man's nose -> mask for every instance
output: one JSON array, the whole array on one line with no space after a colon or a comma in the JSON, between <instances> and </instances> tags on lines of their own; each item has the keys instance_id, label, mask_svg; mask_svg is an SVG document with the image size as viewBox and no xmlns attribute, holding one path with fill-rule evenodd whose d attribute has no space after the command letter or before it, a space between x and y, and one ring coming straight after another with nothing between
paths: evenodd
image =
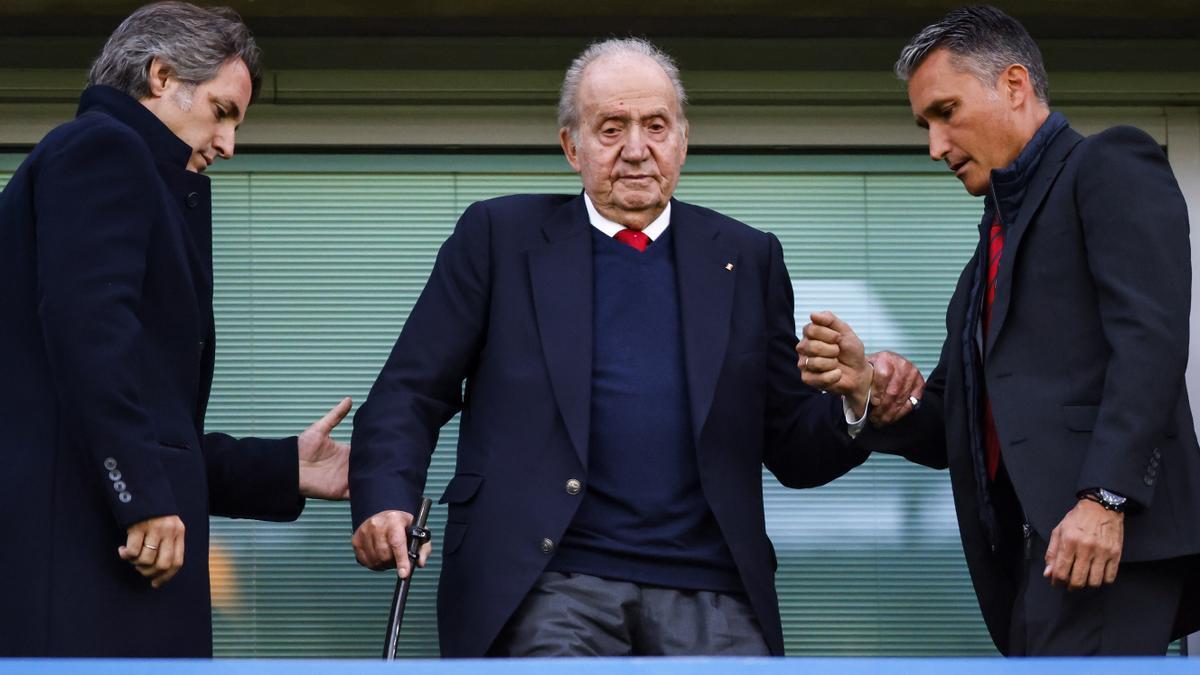
<instances>
[{"instance_id":1,"label":"man's nose","mask_svg":"<svg viewBox=\"0 0 1200 675\"><path fill-rule=\"evenodd\" d=\"M937 125L931 125L928 131L929 147L929 154L932 161L943 161L950 149L950 145L943 130Z\"/></svg>"},{"instance_id":2,"label":"man's nose","mask_svg":"<svg viewBox=\"0 0 1200 675\"><path fill-rule=\"evenodd\" d=\"M647 155L648 149L644 132L639 124L634 124L629 127L621 155L625 161L634 162L639 162L645 159Z\"/></svg>"},{"instance_id":3,"label":"man's nose","mask_svg":"<svg viewBox=\"0 0 1200 675\"><path fill-rule=\"evenodd\" d=\"M235 145L235 131L231 130L221 130L214 136L213 147L217 154L224 159L229 159L233 157Z\"/></svg>"}]
</instances>

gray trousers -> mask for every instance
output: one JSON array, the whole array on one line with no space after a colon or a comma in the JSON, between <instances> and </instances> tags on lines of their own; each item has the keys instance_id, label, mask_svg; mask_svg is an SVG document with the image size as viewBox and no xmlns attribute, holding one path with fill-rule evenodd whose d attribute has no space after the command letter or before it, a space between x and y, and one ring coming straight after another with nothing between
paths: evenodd
<instances>
[{"instance_id":1,"label":"gray trousers","mask_svg":"<svg viewBox=\"0 0 1200 675\"><path fill-rule=\"evenodd\" d=\"M767 656L769 652L757 620L747 600L741 595L703 591L671 589L604 579L583 574L548 572L542 575L493 643L488 655L509 657L708 655Z\"/></svg>"}]
</instances>

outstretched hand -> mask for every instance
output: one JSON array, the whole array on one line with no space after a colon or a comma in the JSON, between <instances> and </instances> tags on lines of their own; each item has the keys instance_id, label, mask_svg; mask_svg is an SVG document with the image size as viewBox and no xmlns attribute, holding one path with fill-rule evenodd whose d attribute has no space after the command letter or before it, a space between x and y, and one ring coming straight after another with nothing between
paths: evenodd
<instances>
[{"instance_id":1,"label":"outstretched hand","mask_svg":"<svg viewBox=\"0 0 1200 675\"><path fill-rule=\"evenodd\" d=\"M298 438L299 475L300 491L303 496L331 500L343 500L349 498L348 468L350 445L336 441L331 437L332 430L348 415L353 402L348 396L331 409L328 413L308 427Z\"/></svg>"}]
</instances>

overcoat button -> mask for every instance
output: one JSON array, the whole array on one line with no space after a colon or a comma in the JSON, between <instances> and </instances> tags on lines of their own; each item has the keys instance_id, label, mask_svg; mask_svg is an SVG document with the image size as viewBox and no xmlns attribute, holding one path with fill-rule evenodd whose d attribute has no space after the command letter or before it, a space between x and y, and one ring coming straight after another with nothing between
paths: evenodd
<instances>
[{"instance_id":1,"label":"overcoat button","mask_svg":"<svg viewBox=\"0 0 1200 675\"><path fill-rule=\"evenodd\" d=\"M132 500L132 495L127 491L123 491L118 494L118 499L123 503L128 503Z\"/></svg>"},{"instance_id":2,"label":"overcoat button","mask_svg":"<svg viewBox=\"0 0 1200 675\"><path fill-rule=\"evenodd\" d=\"M127 487L125 481L119 481L114 482L113 486L115 491L121 492L125 491Z\"/></svg>"},{"instance_id":3,"label":"overcoat button","mask_svg":"<svg viewBox=\"0 0 1200 675\"><path fill-rule=\"evenodd\" d=\"M120 471L114 469L109 472L108 476L110 480L114 481L118 481L121 479L122 475Z\"/></svg>"},{"instance_id":4,"label":"overcoat button","mask_svg":"<svg viewBox=\"0 0 1200 675\"><path fill-rule=\"evenodd\" d=\"M185 201L186 205L190 208L195 208L199 205L200 201L199 195L195 192L190 192L186 197Z\"/></svg>"},{"instance_id":5,"label":"overcoat button","mask_svg":"<svg viewBox=\"0 0 1200 675\"><path fill-rule=\"evenodd\" d=\"M582 486L581 482L578 479L572 478L566 482L565 487L566 492L571 495L576 495L580 493Z\"/></svg>"},{"instance_id":6,"label":"overcoat button","mask_svg":"<svg viewBox=\"0 0 1200 675\"><path fill-rule=\"evenodd\" d=\"M549 554L554 551L554 542L548 538L544 538L541 543L541 549L543 553Z\"/></svg>"},{"instance_id":7,"label":"overcoat button","mask_svg":"<svg viewBox=\"0 0 1200 675\"><path fill-rule=\"evenodd\" d=\"M111 457L104 459L103 465L106 470L112 471L117 467L117 463L115 459Z\"/></svg>"}]
</instances>

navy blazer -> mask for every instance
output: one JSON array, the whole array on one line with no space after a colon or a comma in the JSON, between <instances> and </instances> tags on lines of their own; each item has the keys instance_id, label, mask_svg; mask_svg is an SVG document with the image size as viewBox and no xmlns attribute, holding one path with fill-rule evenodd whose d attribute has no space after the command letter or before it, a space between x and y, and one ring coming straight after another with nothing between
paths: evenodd
<instances>
[{"instance_id":1,"label":"navy blazer","mask_svg":"<svg viewBox=\"0 0 1200 675\"><path fill-rule=\"evenodd\" d=\"M593 310L592 236L582 196L513 196L472 204L440 251L435 267L370 395L355 417L350 473L354 527L381 510L415 511L440 427L462 410L456 472L440 501L449 505L438 610L441 648L444 656L481 657L546 566L583 496L566 490L567 480L587 481L592 362ZM775 555L765 532L761 474L764 464L786 485L806 488L831 481L865 460L867 453L851 446L838 397L823 395L803 384L796 365L792 288L777 238L709 210L673 201L672 218L688 396L702 489L727 542L772 654L784 653L774 580Z\"/></svg>"},{"instance_id":2,"label":"navy blazer","mask_svg":"<svg viewBox=\"0 0 1200 675\"><path fill-rule=\"evenodd\" d=\"M0 656L211 656L211 625L207 558L209 513L288 521L301 512L295 439L268 441L202 433L213 370L214 346L209 178L185 170L192 151L144 106L116 89L97 85L83 92L77 119L51 131L20 166L0 196L0 432L0 452L12 479L0 495L0 575L7 583L0 623ZM178 575L158 591L116 554L129 526L149 517L177 514L186 525L185 562Z\"/></svg>"},{"instance_id":3,"label":"navy blazer","mask_svg":"<svg viewBox=\"0 0 1200 675\"><path fill-rule=\"evenodd\" d=\"M1102 487L1129 497L1122 563L1173 558L1200 552L1200 456L1185 385L1191 291L1189 229L1186 204L1163 151L1147 134L1131 127L1117 127L1086 139L1067 127L1051 141L1029 182L1018 214L1008 228L996 282L993 316L981 358L1004 463L1030 525L1044 541L1076 502L1079 490ZM968 397L979 390L964 364L964 349L977 349L978 322L969 322L972 291L990 222L981 223L981 243L961 276L946 313L947 338L918 410L889 429L864 431L858 441L878 451L897 452L931 467L949 468L962 543L984 618L999 651L1008 653L1008 634L1016 591L1002 557L993 553L983 516L977 468L972 456ZM1195 629L1200 623L1181 615L1176 632ZM1194 601L1180 609L1197 611Z\"/></svg>"}]
</instances>

